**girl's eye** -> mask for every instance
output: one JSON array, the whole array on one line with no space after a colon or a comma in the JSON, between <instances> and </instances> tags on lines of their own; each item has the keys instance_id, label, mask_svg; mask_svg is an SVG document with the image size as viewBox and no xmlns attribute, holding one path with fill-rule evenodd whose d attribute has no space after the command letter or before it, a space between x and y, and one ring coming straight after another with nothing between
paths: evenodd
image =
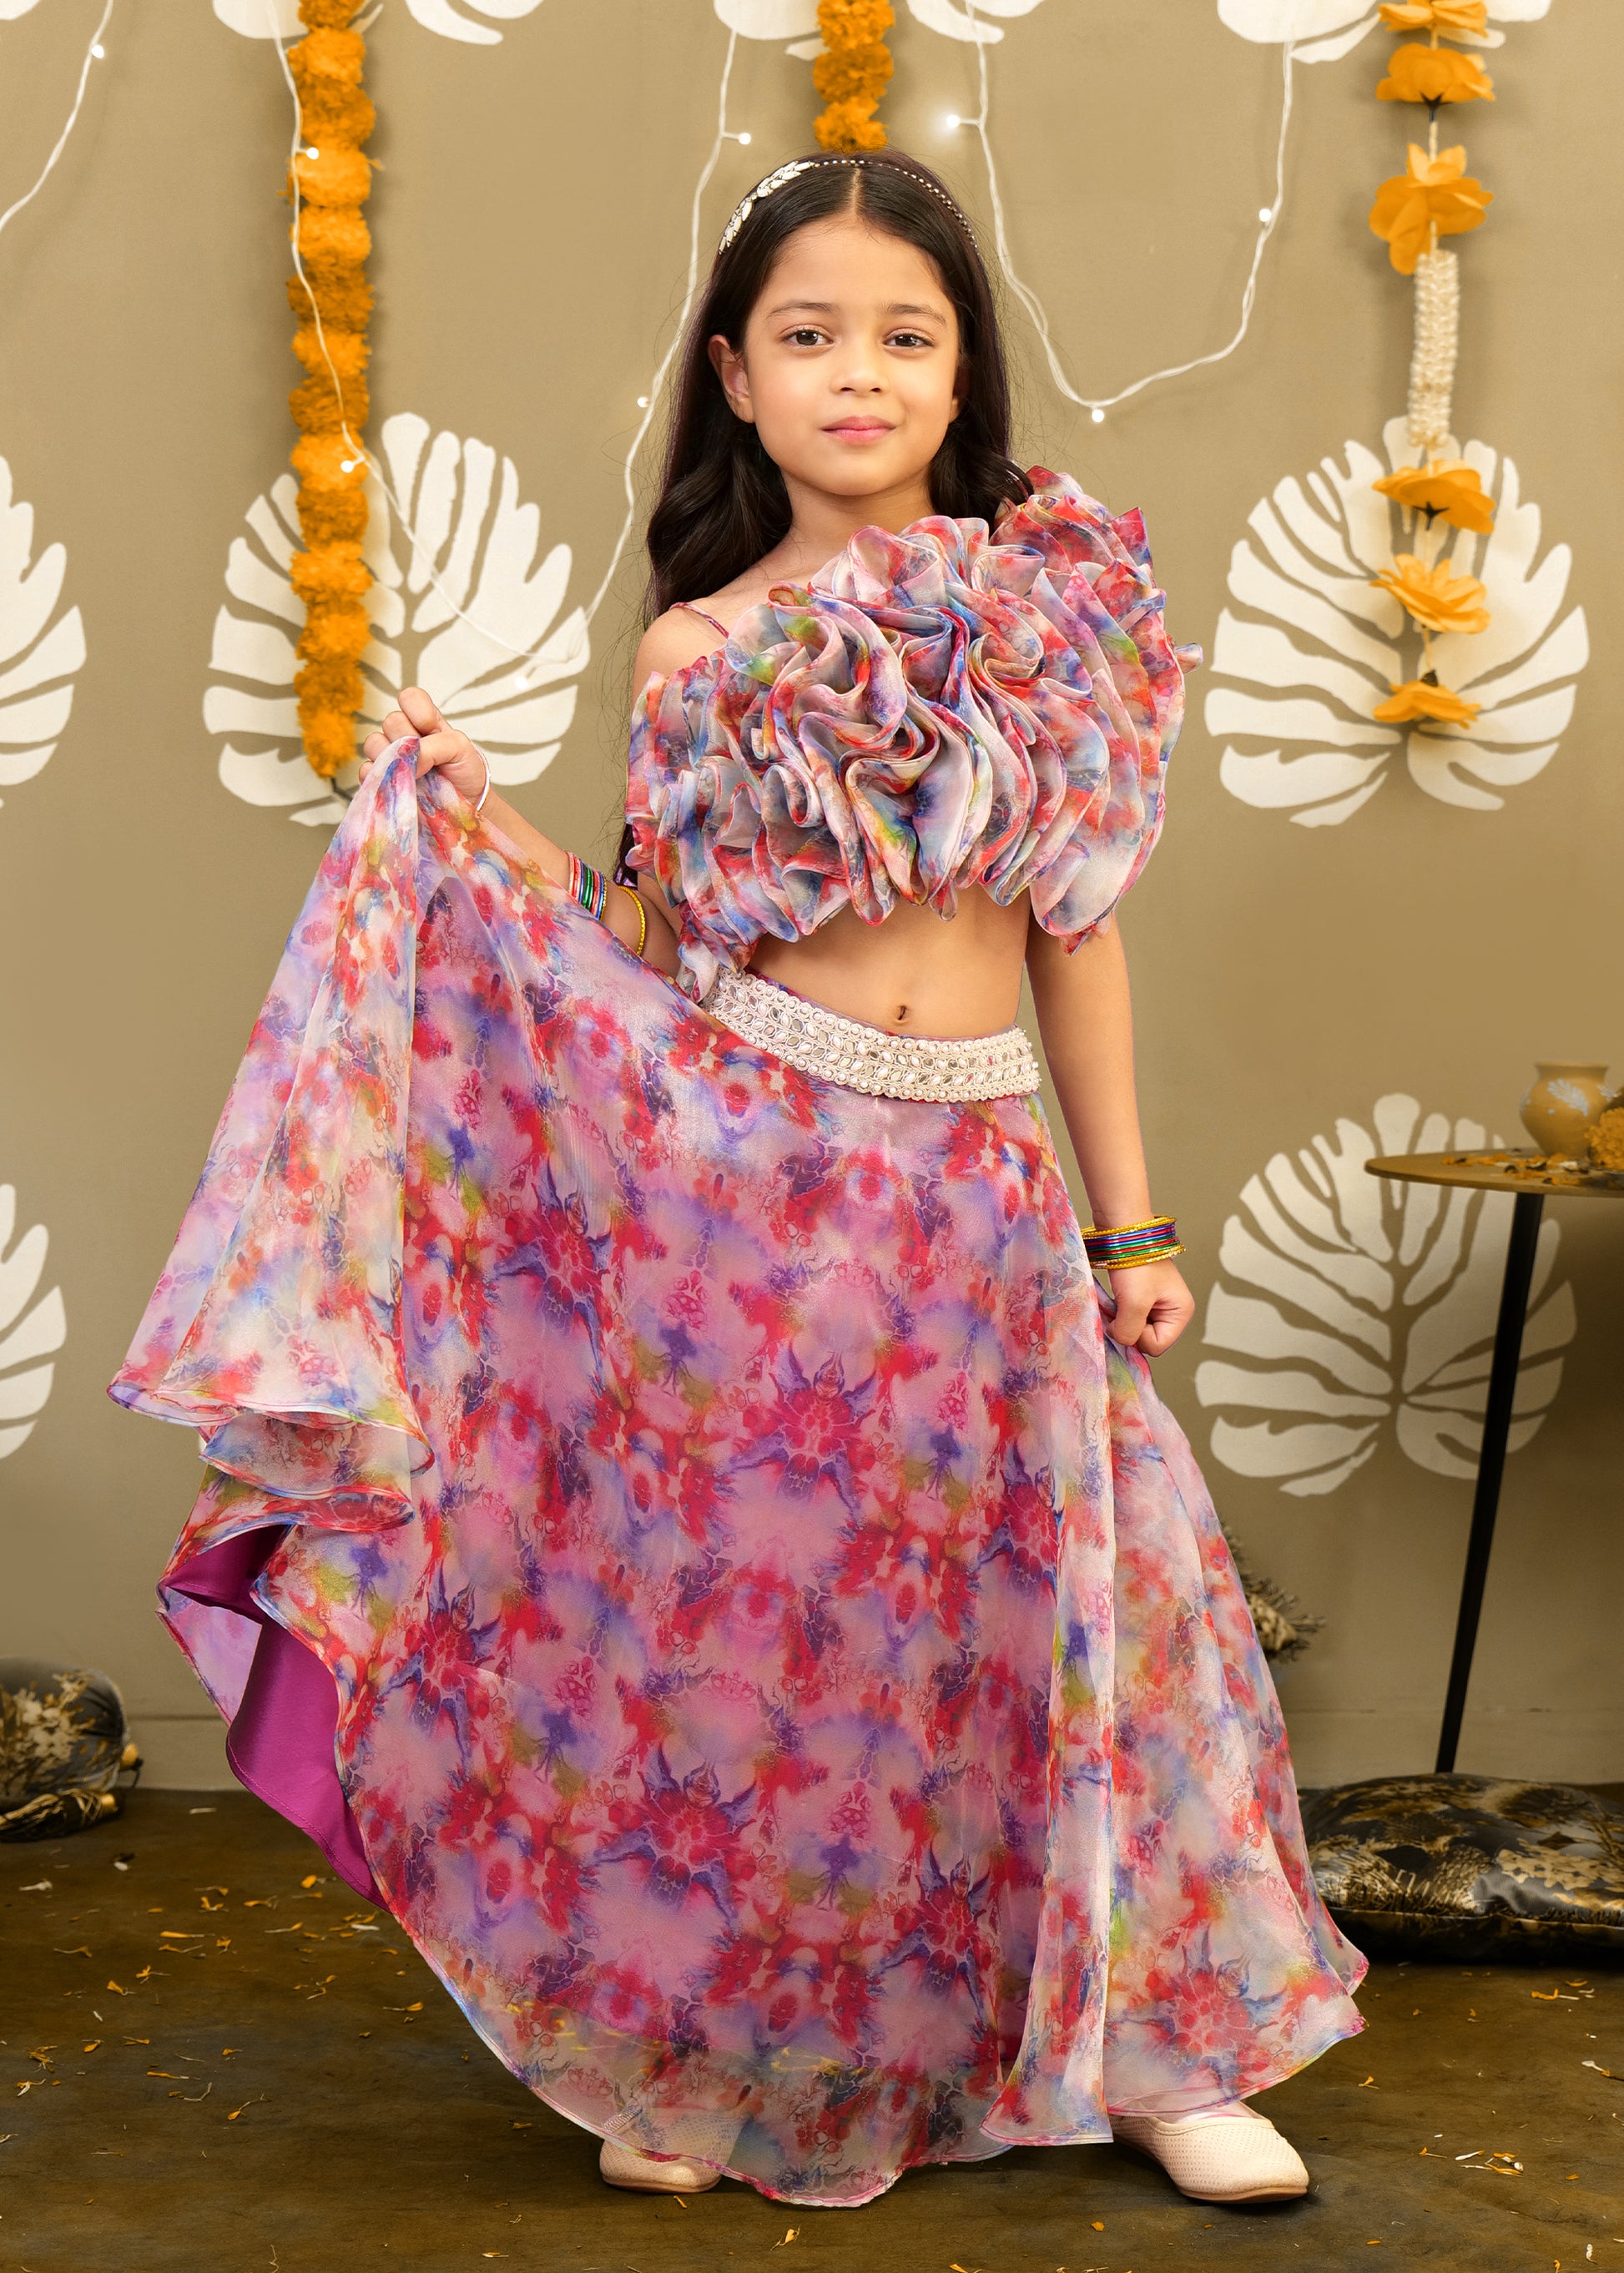
<instances>
[{"instance_id":1,"label":"girl's eye","mask_svg":"<svg viewBox=\"0 0 1624 2273\"><path fill-rule=\"evenodd\" d=\"M929 348L933 343L921 334L909 331L891 334L890 345L907 349Z\"/></svg>"},{"instance_id":2,"label":"girl's eye","mask_svg":"<svg viewBox=\"0 0 1624 2273\"><path fill-rule=\"evenodd\" d=\"M820 343L823 337L822 333L813 326L800 326L787 335L789 343L805 346L815 346Z\"/></svg>"}]
</instances>

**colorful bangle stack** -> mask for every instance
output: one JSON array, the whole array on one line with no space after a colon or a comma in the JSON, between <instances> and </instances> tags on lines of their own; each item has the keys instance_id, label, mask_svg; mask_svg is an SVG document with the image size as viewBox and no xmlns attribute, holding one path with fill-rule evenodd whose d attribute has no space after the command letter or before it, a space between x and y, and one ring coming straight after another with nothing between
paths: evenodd
<instances>
[{"instance_id":1,"label":"colorful bangle stack","mask_svg":"<svg viewBox=\"0 0 1624 2273\"><path fill-rule=\"evenodd\" d=\"M608 881L605 875L580 859L573 852L568 855L567 892L590 914L601 921L607 905Z\"/></svg>"},{"instance_id":2,"label":"colorful bangle stack","mask_svg":"<svg viewBox=\"0 0 1624 2273\"><path fill-rule=\"evenodd\" d=\"M1090 1263L1094 1268L1114 1271L1168 1260L1185 1251L1177 1239L1176 1220L1162 1215L1133 1225L1108 1228L1087 1227L1082 1235Z\"/></svg>"},{"instance_id":3,"label":"colorful bangle stack","mask_svg":"<svg viewBox=\"0 0 1624 2273\"><path fill-rule=\"evenodd\" d=\"M587 912L600 921L605 921L610 880L571 852L567 856L568 864L566 883L567 891ZM641 961L647 941L647 914L640 894L624 883L619 888L628 892L637 912L639 926L638 940L634 952Z\"/></svg>"}]
</instances>

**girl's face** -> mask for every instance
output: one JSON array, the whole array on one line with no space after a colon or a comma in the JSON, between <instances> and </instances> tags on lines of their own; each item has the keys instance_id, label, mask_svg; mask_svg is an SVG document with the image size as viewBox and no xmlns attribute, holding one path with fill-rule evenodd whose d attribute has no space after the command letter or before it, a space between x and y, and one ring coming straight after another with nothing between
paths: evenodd
<instances>
[{"instance_id":1,"label":"girl's face","mask_svg":"<svg viewBox=\"0 0 1624 2273\"><path fill-rule=\"evenodd\" d=\"M748 320L740 349L718 335L710 341L710 356L735 414L756 425L764 448L789 482L832 497L853 499L921 483L959 408L960 356L958 319L933 263L915 247L852 215L843 214L805 225L788 238Z\"/></svg>"}]
</instances>

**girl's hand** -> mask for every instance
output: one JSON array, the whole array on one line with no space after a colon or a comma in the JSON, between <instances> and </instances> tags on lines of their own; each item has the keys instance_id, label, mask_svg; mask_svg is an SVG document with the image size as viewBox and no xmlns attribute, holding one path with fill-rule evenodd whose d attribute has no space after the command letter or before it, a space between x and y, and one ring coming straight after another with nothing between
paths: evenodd
<instances>
[{"instance_id":1,"label":"girl's hand","mask_svg":"<svg viewBox=\"0 0 1624 2273\"><path fill-rule=\"evenodd\" d=\"M362 779L388 746L414 734L421 739L414 766L418 780L432 769L441 769L452 787L471 805L481 798L488 779L485 759L466 735L448 724L430 696L420 687L407 687L400 692L397 707L387 715L380 728L367 737L363 746Z\"/></svg>"},{"instance_id":2,"label":"girl's hand","mask_svg":"<svg viewBox=\"0 0 1624 2273\"><path fill-rule=\"evenodd\" d=\"M1114 1317L1106 1322L1112 1339L1122 1346L1137 1347L1146 1357L1160 1356L1176 1341L1193 1316L1195 1302L1174 1261L1124 1269L1109 1273L1115 1304Z\"/></svg>"}]
</instances>

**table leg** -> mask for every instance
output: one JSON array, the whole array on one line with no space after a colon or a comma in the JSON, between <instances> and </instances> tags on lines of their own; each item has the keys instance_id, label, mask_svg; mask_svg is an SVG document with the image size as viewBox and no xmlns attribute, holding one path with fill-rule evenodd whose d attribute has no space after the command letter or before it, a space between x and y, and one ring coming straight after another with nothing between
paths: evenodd
<instances>
[{"instance_id":1,"label":"table leg","mask_svg":"<svg viewBox=\"0 0 1624 2273\"><path fill-rule=\"evenodd\" d=\"M1436 1766L1439 1774L1454 1770L1492 1548L1543 1204L1542 1192L1516 1193L1492 1354L1467 1556Z\"/></svg>"}]
</instances>

